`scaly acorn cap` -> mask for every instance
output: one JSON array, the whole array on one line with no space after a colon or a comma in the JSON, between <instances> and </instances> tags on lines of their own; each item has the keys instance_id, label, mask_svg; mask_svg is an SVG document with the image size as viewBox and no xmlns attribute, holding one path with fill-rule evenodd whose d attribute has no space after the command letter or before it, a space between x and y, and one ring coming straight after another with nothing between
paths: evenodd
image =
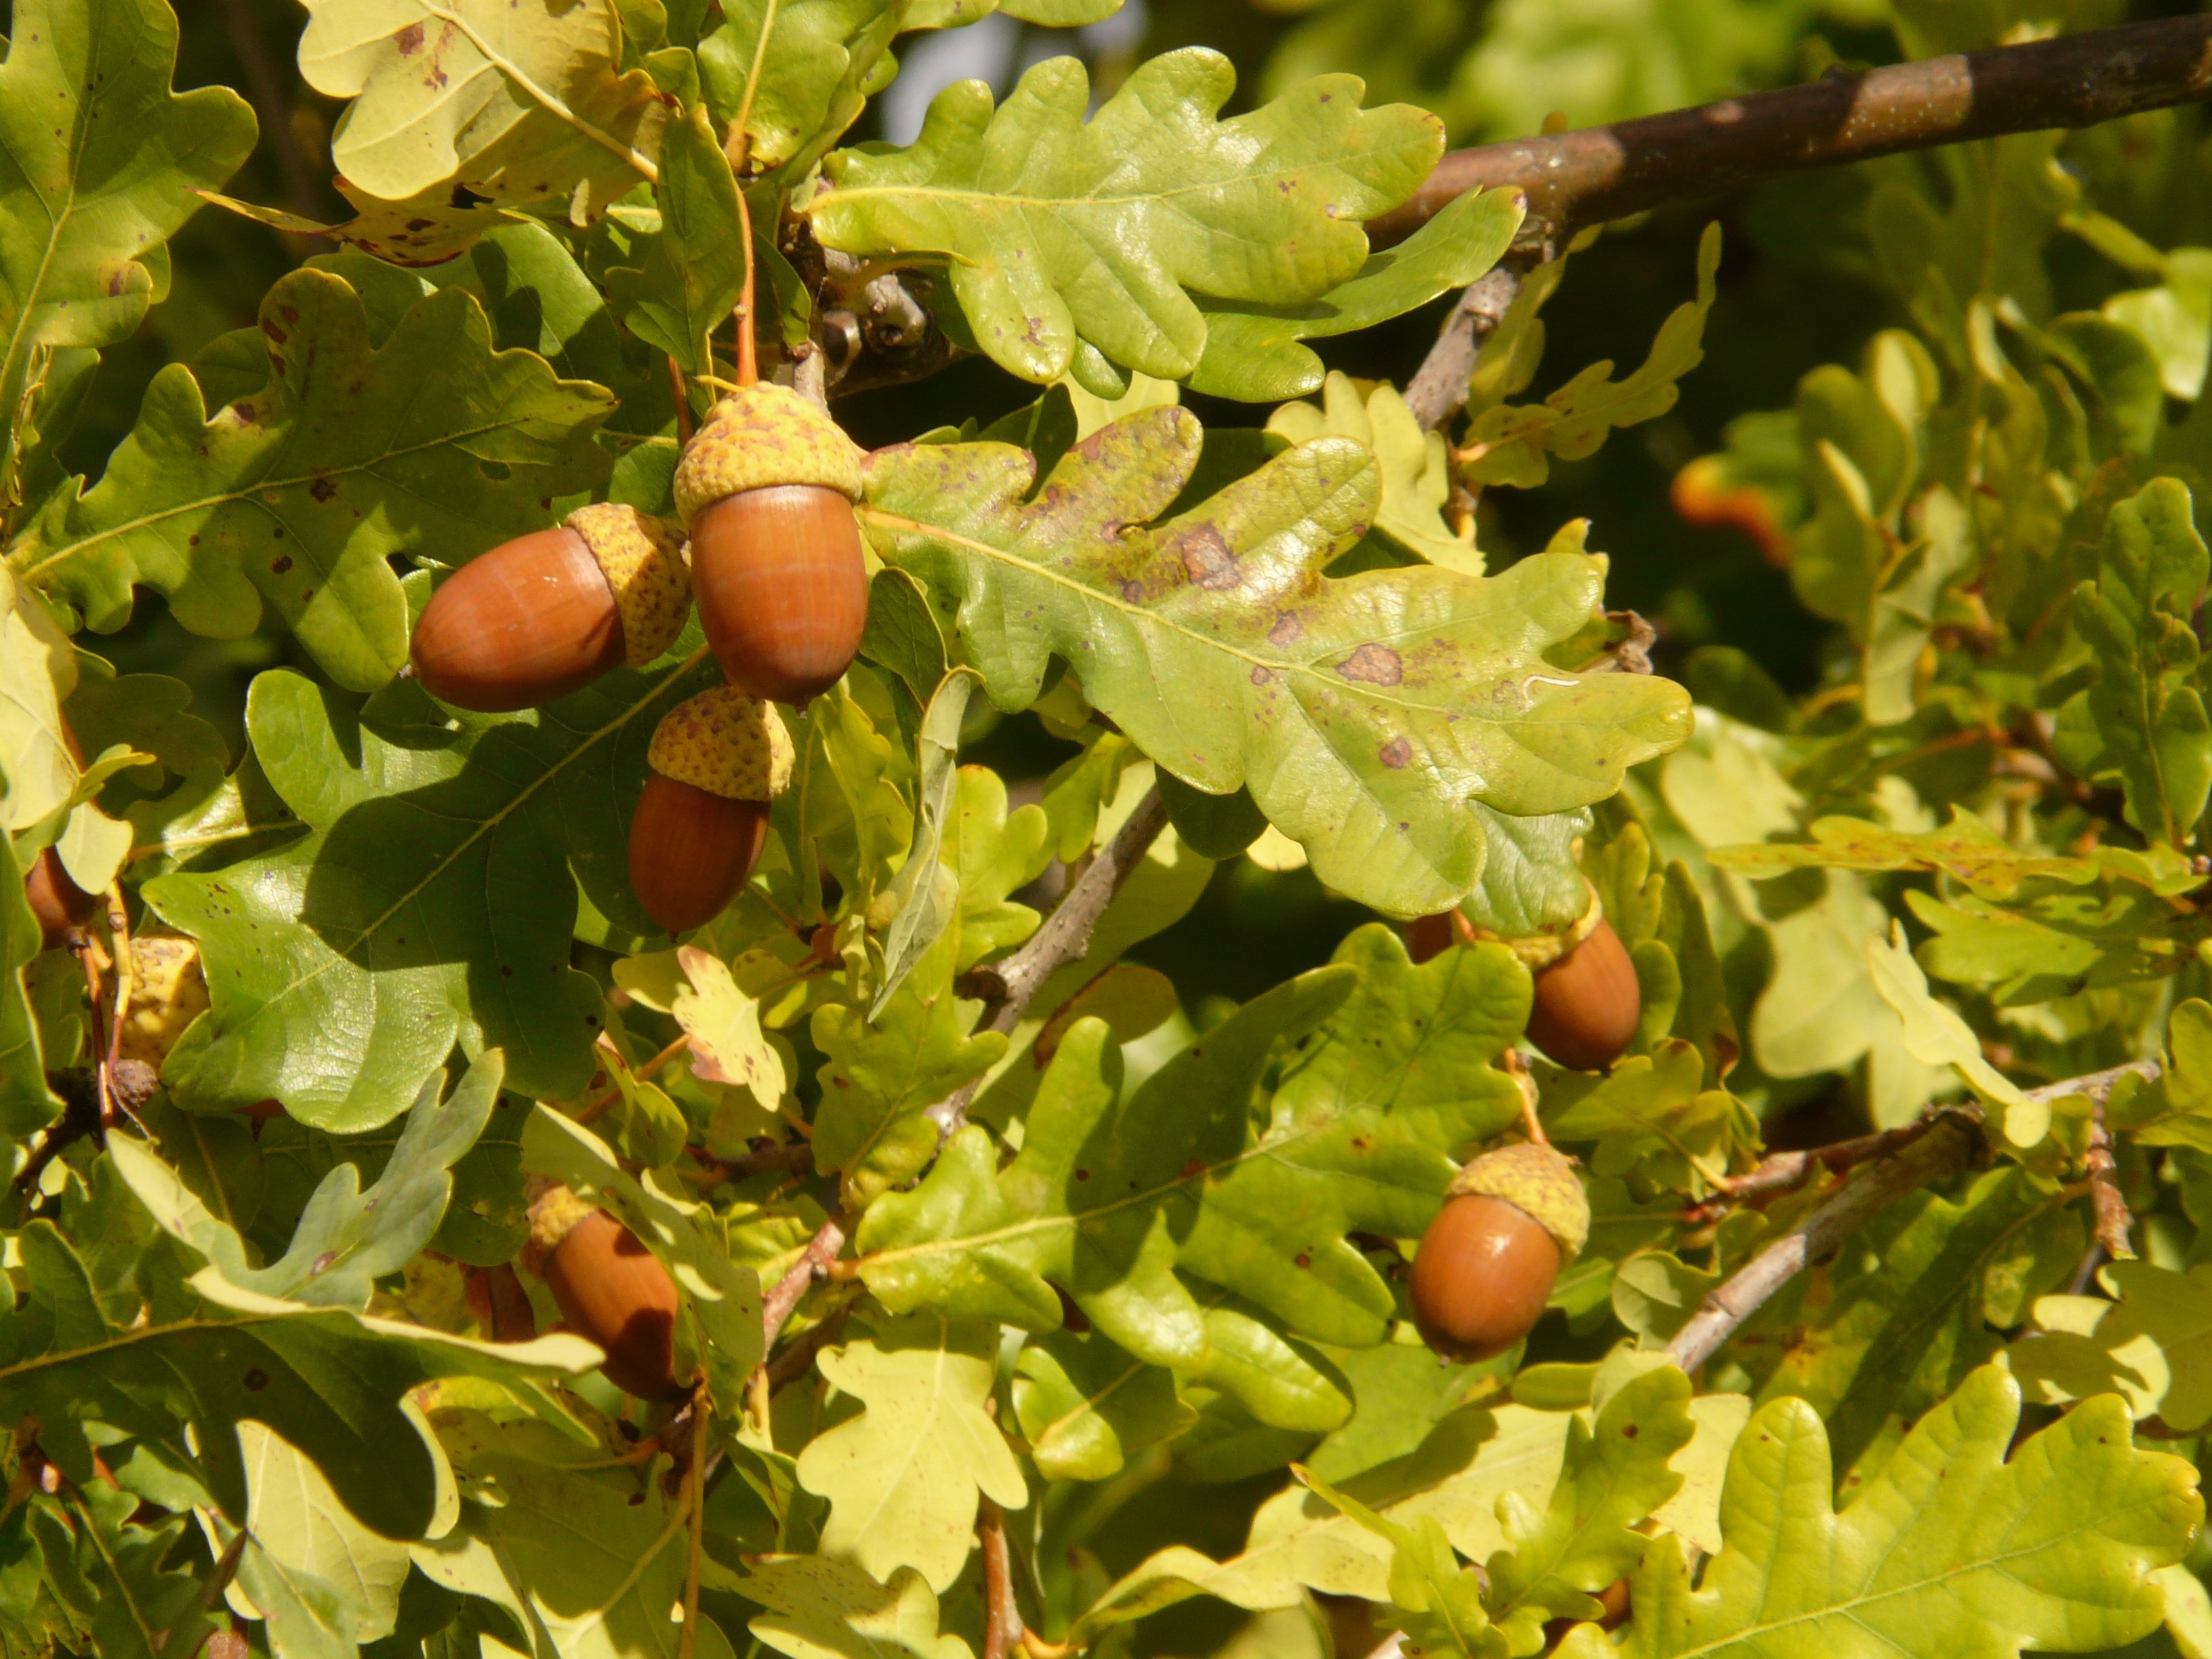
<instances>
[{"instance_id":1,"label":"scaly acorn cap","mask_svg":"<svg viewBox=\"0 0 2212 1659\"><path fill-rule=\"evenodd\" d=\"M648 765L660 775L729 799L773 801L788 787L796 757L792 741L774 705L721 684L694 696L667 712L656 727L648 750Z\"/></svg>"},{"instance_id":2,"label":"scaly acorn cap","mask_svg":"<svg viewBox=\"0 0 2212 1659\"><path fill-rule=\"evenodd\" d=\"M683 453L673 479L676 507L688 530L699 513L726 496L756 489L789 485L811 485L834 489L857 501L861 493L861 451L822 409L791 388L764 382L738 390L718 404Z\"/></svg>"},{"instance_id":3,"label":"scaly acorn cap","mask_svg":"<svg viewBox=\"0 0 2212 1659\"><path fill-rule=\"evenodd\" d=\"M1485 1153L1465 1164L1449 1185L1447 1198L1476 1194L1503 1200L1521 1209L1546 1230L1559 1249L1563 1268L1577 1256L1587 1240L1590 1214L1586 1194L1568 1158L1548 1146L1526 1142Z\"/></svg>"},{"instance_id":4,"label":"scaly acorn cap","mask_svg":"<svg viewBox=\"0 0 2212 1659\"><path fill-rule=\"evenodd\" d=\"M626 505L607 502L586 505L568 514L563 523L582 538L605 574L615 599L623 630L627 665L636 669L662 654L681 631L690 604L689 570L683 556L683 535L676 526Z\"/></svg>"},{"instance_id":5,"label":"scaly acorn cap","mask_svg":"<svg viewBox=\"0 0 2212 1659\"><path fill-rule=\"evenodd\" d=\"M544 1262L577 1225L592 1215L597 1207L577 1195L565 1184L543 1176L529 1177L526 1189L528 1200L529 1237L524 1251L524 1264L542 1275Z\"/></svg>"}]
</instances>

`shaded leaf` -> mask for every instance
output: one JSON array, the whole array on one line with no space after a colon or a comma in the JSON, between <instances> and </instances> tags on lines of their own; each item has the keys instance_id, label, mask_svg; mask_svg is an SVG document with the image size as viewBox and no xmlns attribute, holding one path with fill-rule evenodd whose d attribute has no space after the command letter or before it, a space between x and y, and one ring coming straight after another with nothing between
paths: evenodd
<instances>
[{"instance_id":1,"label":"shaded leaf","mask_svg":"<svg viewBox=\"0 0 2212 1659\"><path fill-rule=\"evenodd\" d=\"M746 1595L770 1610L750 1623L749 1631L768 1647L797 1659L968 1659L972 1651L957 1635L939 1633L937 1598L922 1576L910 1567L899 1569L881 1584L859 1566L819 1555L757 1557L743 1585Z\"/></svg>"}]
</instances>

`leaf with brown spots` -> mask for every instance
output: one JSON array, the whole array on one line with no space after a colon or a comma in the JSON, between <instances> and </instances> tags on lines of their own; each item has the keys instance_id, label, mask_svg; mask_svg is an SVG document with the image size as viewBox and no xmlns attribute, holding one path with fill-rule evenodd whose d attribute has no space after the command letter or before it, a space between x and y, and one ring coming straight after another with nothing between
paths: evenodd
<instances>
[{"instance_id":1,"label":"leaf with brown spots","mask_svg":"<svg viewBox=\"0 0 2212 1659\"><path fill-rule=\"evenodd\" d=\"M477 298L455 287L428 295L405 311L382 346L373 350L362 301L346 282L325 271L299 270L271 288L259 312L271 378L252 395L210 414L191 369L172 363L149 386L137 422L90 491L52 501L12 555L21 576L107 632L130 620L134 584L160 591L186 629L218 639L251 633L269 603L340 685L360 691L381 686L407 658L407 608L390 555L417 550L452 562L550 520L544 498L590 486L608 465L592 434L614 405L610 393L591 382L563 380L534 351L493 349L489 325Z\"/></svg>"},{"instance_id":2,"label":"leaf with brown spots","mask_svg":"<svg viewBox=\"0 0 2212 1659\"><path fill-rule=\"evenodd\" d=\"M1322 571L1375 522L1382 484L1372 452L1352 438L1326 435L1297 446L1173 519L1156 523L1191 477L1204 436L1188 410L1161 406L1124 416L1070 448L1031 498L1032 464L1025 451L996 443L908 445L872 457L863 516L878 553L924 581L938 613L1002 709L1032 702L1054 657L1066 660L1084 696L1163 768L1210 794L1246 787L1271 823L1304 846L1327 885L1392 915L1434 914L1473 889L1485 865L1485 830L1469 800L1508 815L1556 814L1607 798L1627 766L1674 747L1689 732L1689 701L1679 687L1654 677L1564 672L1544 654L1584 628L1601 605L1603 565L1580 553L1547 550L1491 577L1425 564L1328 579Z\"/></svg>"}]
</instances>

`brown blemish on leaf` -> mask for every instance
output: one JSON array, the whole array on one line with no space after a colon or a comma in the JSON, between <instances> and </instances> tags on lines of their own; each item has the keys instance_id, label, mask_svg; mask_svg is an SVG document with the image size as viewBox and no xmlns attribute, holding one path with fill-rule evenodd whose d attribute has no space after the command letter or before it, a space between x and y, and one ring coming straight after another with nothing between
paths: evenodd
<instances>
[{"instance_id":1,"label":"brown blemish on leaf","mask_svg":"<svg viewBox=\"0 0 2212 1659\"><path fill-rule=\"evenodd\" d=\"M1286 648L1297 641L1302 633L1302 624L1296 611L1286 611L1281 615L1267 636L1269 643L1279 648Z\"/></svg>"},{"instance_id":2,"label":"brown blemish on leaf","mask_svg":"<svg viewBox=\"0 0 2212 1659\"><path fill-rule=\"evenodd\" d=\"M1270 683L1273 677L1272 672L1263 665L1255 665L1250 671L1249 676L1250 683L1256 686L1263 686Z\"/></svg>"},{"instance_id":3,"label":"brown blemish on leaf","mask_svg":"<svg viewBox=\"0 0 2212 1659\"><path fill-rule=\"evenodd\" d=\"M327 502L337 494L337 487L322 469L314 469L308 485L308 491L312 498L319 502Z\"/></svg>"},{"instance_id":4,"label":"brown blemish on leaf","mask_svg":"<svg viewBox=\"0 0 2212 1659\"><path fill-rule=\"evenodd\" d=\"M1401 734L1384 745L1379 752L1379 758L1384 766L1392 769L1402 769L1409 763L1412 754L1410 742Z\"/></svg>"},{"instance_id":5,"label":"brown blemish on leaf","mask_svg":"<svg viewBox=\"0 0 2212 1659\"><path fill-rule=\"evenodd\" d=\"M1393 687L1403 682L1403 664L1400 654L1390 647L1371 641L1360 646L1338 666L1337 671L1342 678L1354 681Z\"/></svg>"},{"instance_id":6,"label":"brown blemish on leaf","mask_svg":"<svg viewBox=\"0 0 2212 1659\"><path fill-rule=\"evenodd\" d=\"M402 57L410 56L421 49L425 37L424 25L418 21L409 25L398 31L393 38L395 46Z\"/></svg>"},{"instance_id":7,"label":"brown blemish on leaf","mask_svg":"<svg viewBox=\"0 0 2212 1659\"><path fill-rule=\"evenodd\" d=\"M272 561L270 568L273 574L282 575L287 573L293 566L293 561L289 555L279 555Z\"/></svg>"},{"instance_id":8,"label":"brown blemish on leaf","mask_svg":"<svg viewBox=\"0 0 2212 1659\"><path fill-rule=\"evenodd\" d=\"M1196 586L1211 592L1232 591L1241 584L1241 577L1235 558L1218 529L1209 523L1192 527L1177 538L1176 550L1191 580Z\"/></svg>"}]
</instances>

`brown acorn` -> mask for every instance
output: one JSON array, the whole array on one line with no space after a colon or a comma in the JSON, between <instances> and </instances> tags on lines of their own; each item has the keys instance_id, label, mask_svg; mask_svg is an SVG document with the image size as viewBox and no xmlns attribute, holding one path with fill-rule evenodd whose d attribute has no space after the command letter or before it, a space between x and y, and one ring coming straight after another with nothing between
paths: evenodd
<instances>
[{"instance_id":1,"label":"brown acorn","mask_svg":"<svg viewBox=\"0 0 2212 1659\"><path fill-rule=\"evenodd\" d=\"M673 483L676 503L690 535L691 579L703 629L729 683L755 696L802 706L840 679L858 647L867 615L868 579L852 505L861 493L860 452L823 410L790 388L759 382L724 398L684 452Z\"/></svg>"},{"instance_id":2,"label":"brown acorn","mask_svg":"<svg viewBox=\"0 0 2212 1659\"><path fill-rule=\"evenodd\" d=\"M1533 1003L1527 1031L1529 1042L1561 1066L1577 1070L1601 1070L1623 1053L1635 1037L1641 1011L1639 987L1634 966L1613 928L1601 918L1588 935L1557 959L1534 971Z\"/></svg>"},{"instance_id":3,"label":"brown acorn","mask_svg":"<svg viewBox=\"0 0 2212 1659\"><path fill-rule=\"evenodd\" d=\"M538 707L573 692L621 664L640 666L661 654L680 632L690 600L689 580L676 527L626 506L602 502L578 508L560 526L513 538L471 561L440 584L415 625L410 649L415 678L435 697L455 707L490 713Z\"/></svg>"},{"instance_id":4,"label":"brown acorn","mask_svg":"<svg viewBox=\"0 0 2212 1659\"><path fill-rule=\"evenodd\" d=\"M1446 1201L1419 1244L1407 1285L1411 1312L1425 1342L1445 1358L1468 1364L1505 1352L1533 1328L1547 1304L1557 1273L1577 1255L1588 1236L1589 1208L1581 1184L1568 1160L1547 1146L1525 1143L1487 1153L1466 1164L1448 1188Z\"/></svg>"},{"instance_id":5,"label":"brown acorn","mask_svg":"<svg viewBox=\"0 0 2212 1659\"><path fill-rule=\"evenodd\" d=\"M633 887L648 916L671 934L688 931L709 921L732 900L748 880L765 841L770 802L787 787L795 757L791 740L773 706L723 685L700 694L668 712L656 729L648 752L649 775L632 818L628 859Z\"/></svg>"},{"instance_id":6,"label":"brown acorn","mask_svg":"<svg viewBox=\"0 0 2212 1659\"><path fill-rule=\"evenodd\" d=\"M1453 912L1417 917L1402 924L1401 933L1410 958L1416 964L1425 963L1440 954L1454 943Z\"/></svg>"},{"instance_id":7,"label":"brown acorn","mask_svg":"<svg viewBox=\"0 0 2212 1659\"><path fill-rule=\"evenodd\" d=\"M55 848L50 846L39 853L26 877L26 897L40 928L42 950L52 950L65 943L70 931L87 926L98 913L101 901L100 896L85 892L70 878Z\"/></svg>"},{"instance_id":8,"label":"brown acorn","mask_svg":"<svg viewBox=\"0 0 2212 1659\"><path fill-rule=\"evenodd\" d=\"M646 1401L674 1401L689 1393L674 1375L674 1330L678 1305L678 1288L667 1271L631 1231L606 1212L590 1206L563 1185L541 1188L531 1208L532 1249L568 1328L605 1350L601 1373L624 1391Z\"/></svg>"}]
</instances>

